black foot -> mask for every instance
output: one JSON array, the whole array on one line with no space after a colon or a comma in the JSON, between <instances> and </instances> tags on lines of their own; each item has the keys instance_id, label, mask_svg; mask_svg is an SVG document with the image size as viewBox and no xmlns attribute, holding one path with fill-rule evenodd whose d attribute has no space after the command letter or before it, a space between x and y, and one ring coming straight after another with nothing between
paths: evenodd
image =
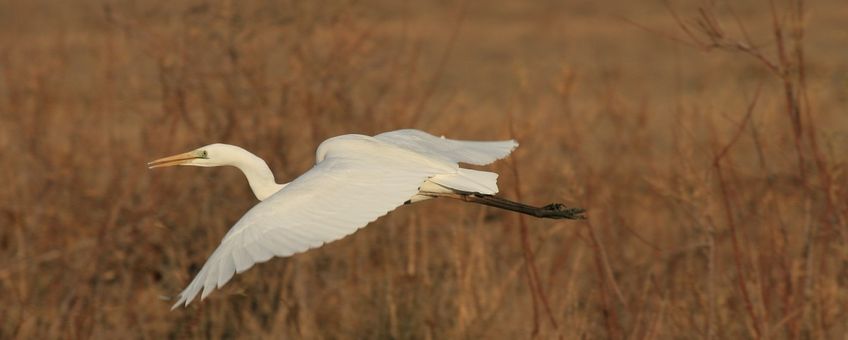
<instances>
[{"instance_id":1,"label":"black foot","mask_svg":"<svg viewBox=\"0 0 848 340\"><path fill-rule=\"evenodd\" d=\"M540 213L538 217L546 218L559 219L586 219L586 217L582 214L585 213L585 209L579 208L569 208L563 204L558 203L554 203L545 206L540 209Z\"/></svg>"}]
</instances>

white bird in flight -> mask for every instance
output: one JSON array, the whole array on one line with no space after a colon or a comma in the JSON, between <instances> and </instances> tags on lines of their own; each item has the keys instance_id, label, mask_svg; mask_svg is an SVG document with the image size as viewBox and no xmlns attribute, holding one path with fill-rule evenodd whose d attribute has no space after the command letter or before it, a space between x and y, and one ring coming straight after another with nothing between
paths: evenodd
<instances>
[{"instance_id":1,"label":"white bird in flight","mask_svg":"<svg viewBox=\"0 0 848 340\"><path fill-rule=\"evenodd\" d=\"M273 257L287 257L342 238L402 205L438 197L447 197L486 205L544 218L582 219L583 209L566 207L561 204L550 204L543 207L534 207L492 196L498 192L497 173L461 168L458 163L485 165L507 156L519 145L514 140L498 141L463 141L440 138L419 130L403 129L372 136L352 134L333 137L322 142L316 151L316 166L289 183L277 184L269 167L262 159L239 147L226 144L211 144L189 152L159 159L148 163L149 169L177 165L206 167L234 166L244 173L254 194L261 201L252 208L232 227L192 281L180 294L172 309L182 305L187 306L202 290L201 301L215 289L224 286L233 276Z\"/></svg>"}]
</instances>

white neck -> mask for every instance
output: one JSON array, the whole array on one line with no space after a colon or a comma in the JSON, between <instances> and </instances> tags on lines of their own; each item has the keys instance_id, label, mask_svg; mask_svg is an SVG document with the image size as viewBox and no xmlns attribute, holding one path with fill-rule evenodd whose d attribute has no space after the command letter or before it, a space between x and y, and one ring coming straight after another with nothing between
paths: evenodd
<instances>
[{"instance_id":1,"label":"white neck","mask_svg":"<svg viewBox=\"0 0 848 340\"><path fill-rule=\"evenodd\" d=\"M255 195L260 201L264 200L283 188L287 184L276 184L274 176L269 167L265 161L249 152L246 152L227 164L236 167L242 171L247 179L252 190Z\"/></svg>"}]
</instances>

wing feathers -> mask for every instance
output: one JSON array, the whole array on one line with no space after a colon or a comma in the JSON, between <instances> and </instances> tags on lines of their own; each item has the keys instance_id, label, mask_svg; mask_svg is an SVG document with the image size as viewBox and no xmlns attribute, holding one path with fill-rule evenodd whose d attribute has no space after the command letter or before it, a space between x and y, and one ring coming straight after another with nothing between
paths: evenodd
<instances>
[{"instance_id":1,"label":"wing feathers","mask_svg":"<svg viewBox=\"0 0 848 340\"><path fill-rule=\"evenodd\" d=\"M412 150L418 153L451 161L457 163L465 163L479 165L485 165L507 156L519 145L515 140L493 141L471 141L455 140L437 137L423 131L412 129L404 129L387 132L374 136L379 140Z\"/></svg>"},{"instance_id":2,"label":"wing feathers","mask_svg":"<svg viewBox=\"0 0 848 340\"><path fill-rule=\"evenodd\" d=\"M259 240L255 238L247 244L245 248L252 259L255 263L264 262L268 260L274 256L272 252L265 248L265 247Z\"/></svg>"},{"instance_id":3,"label":"wing feathers","mask_svg":"<svg viewBox=\"0 0 848 340\"><path fill-rule=\"evenodd\" d=\"M210 293L214 290L217 284L218 275L218 271L221 266L217 264L212 266L208 273L208 274L204 281L203 286L203 291L202 298L204 298ZM203 277L203 271L202 274L198 274L199 277ZM197 287L195 290L199 289L201 287ZM192 299L195 297L193 296L190 298ZM191 283L194 284L194 282Z\"/></svg>"},{"instance_id":4,"label":"wing feathers","mask_svg":"<svg viewBox=\"0 0 848 340\"><path fill-rule=\"evenodd\" d=\"M242 246L240 247L233 247L232 254L234 259L236 271L237 273L241 273L252 266L254 262L245 250L246 246Z\"/></svg>"},{"instance_id":5,"label":"wing feathers","mask_svg":"<svg viewBox=\"0 0 848 340\"><path fill-rule=\"evenodd\" d=\"M220 266L218 269L218 278L217 287L222 287L227 282L231 279L235 272L235 266L234 261L230 252L232 250L226 250L219 260L220 262L216 265Z\"/></svg>"},{"instance_id":6,"label":"wing feathers","mask_svg":"<svg viewBox=\"0 0 848 340\"><path fill-rule=\"evenodd\" d=\"M180 295L173 309L180 305L188 305L200 292L202 300L215 289L224 286L236 272L240 273L252 267L255 263L267 261L272 256L288 256L342 238L401 205L418 191L418 187L429 178L437 174L456 172L457 164L430 159L393 146L371 142L375 145L385 145L383 150L343 150L335 153L329 152L321 162L272 196L256 205L241 218L227 234L196 277Z\"/></svg>"}]
</instances>

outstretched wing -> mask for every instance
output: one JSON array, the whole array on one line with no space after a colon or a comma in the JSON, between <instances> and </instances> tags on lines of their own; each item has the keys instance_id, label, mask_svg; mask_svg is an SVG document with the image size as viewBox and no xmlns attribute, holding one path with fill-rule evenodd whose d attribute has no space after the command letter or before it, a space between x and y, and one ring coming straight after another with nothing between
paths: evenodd
<instances>
[{"instance_id":1,"label":"outstretched wing","mask_svg":"<svg viewBox=\"0 0 848 340\"><path fill-rule=\"evenodd\" d=\"M454 140L437 137L423 131L412 129L404 129L383 133L375 136L376 139L426 155L455 163L465 163L479 165L485 165L507 156L519 145L515 140L495 141L470 141Z\"/></svg>"},{"instance_id":2,"label":"outstretched wing","mask_svg":"<svg viewBox=\"0 0 848 340\"><path fill-rule=\"evenodd\" d=\"M233 226L187 288L179 294L179 298L172 309L182 304L187 306L202 289L201 299L225 284L237 273L241 273L257 263L266 261L274 256L283 257L308 250L353 233L357 230L399 206L418 192L418 187L431 176L456 170L439 162L426 162L423 158L403 152L393 153L394 147L388 147L388 152L344 153L330 154L313 168L284 187L280 191L253 207Z\"/></svg>"}]
</instances>

